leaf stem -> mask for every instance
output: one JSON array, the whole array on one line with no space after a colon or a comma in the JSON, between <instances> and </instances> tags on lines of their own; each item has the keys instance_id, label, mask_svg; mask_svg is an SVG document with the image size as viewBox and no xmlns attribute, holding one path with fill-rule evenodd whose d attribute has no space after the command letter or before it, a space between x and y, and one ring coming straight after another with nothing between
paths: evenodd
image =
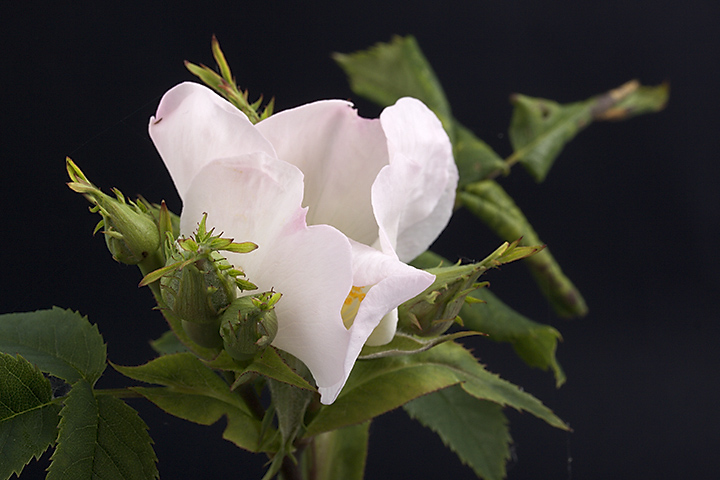
<instances>
[{"instance_id":1,"label":"leaf stem","mask_svg":"<svg viewBox=\"0 0 720 480\"><path fill-rule=\"evenodd\" d=\"M102 395L108 395L112 396L116 398L145 398L144 396L134 391L127 388L114 388L110 389L94 389L95 394Z\"/></svg>"}]
</instances>

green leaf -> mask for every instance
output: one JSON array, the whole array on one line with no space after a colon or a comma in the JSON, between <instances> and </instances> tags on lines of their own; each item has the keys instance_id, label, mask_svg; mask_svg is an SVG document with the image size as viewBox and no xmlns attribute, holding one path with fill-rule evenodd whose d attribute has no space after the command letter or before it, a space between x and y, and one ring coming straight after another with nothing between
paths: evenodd
<instances>
[{"instance_id":1,"label":"green leaf","mask_svg":"<svg viewBox=\"0 0 720 480\"><path fill-rule=\"evenodd\" d=\"M59 419L60 406L52 403L52 392L50 383L37 368L20 356L15 357L0 352L0 459L0 479L7 479L13 474L19 475L25 466L34 458L38 459L47 448L55 441Z\"/></svg>"},{"instance_id":2,"label":"green leaf","mask_svg":"<svg viewBox=\"0 0 720 480\"><path fill-rule=\"evenodd\" d=\"M135 479L156 479L159 475L156 466L157 459L151 445L152 441L147 432L147 427L139 417L136 411L117 398L106 395L100 395L96 397L89 383L81 380L74 385L67 397L61 413L60 431L57 444L47 476L47 480L79 480L100 478L124 480Z\"/></svg>"},{"instance_id":3,"label":"green leaf","mask_svg":"<svg viewBox=\"0 0 720 480\"><path fill-rule=\"evenodd\" d=\"M370 421L363 423L323 433L315 437L304 453L304 471L313 473L312 478L316 480L363 480L367 455ZM307 472L306 477L311 478Z\"/></svg>"},{"instance_id":4,"label":"green leaf","mask_svg":"<svg viewBox=\"0 0 720 480\"><path fill-rule=\"evenodd\" d=\"M636 115L658 111L664 107L668 97L668 88L666 84L656 87L641 87L637 81L631 81L615 89L584 101L567 104L560 104L551 100L516 94L510 97L514 107L509 132L509 136L514 152L507 161L509 165L519 161L538 182L543 181L558 155L567 143L595 120L615 120L629 118Z\"/></svg>"},{"instance_id":5,"label":"green leaf","mask_svg":"<svg viewBox=\"0 0 720 480\"><path fill-rule=\"evenodd\" d=\"M256 374L285 383L292 385L298 388L315 392L318 390L290 367L281 357L278 352L273 346L265 349L260 355L255 357L249 365L247 362L238 362L231 357L224 350L215 360L208 362L204 362L211 368L235 372L238 376L232 387L233 389L238 385L244 383L244 380L251 378L252 374Z\"/></svg>"},{"instance_id":6,"label":"green leaf","mask_svg":"<svg viewBox=\"0 0 720 480\"><path fill-rule=\"evenodd\" d=\"M468 184L488 178L492 174L498 172L509 173L509 167L501 157L488 145L468 129L456 121L454 122L455 138L453 144L453 152L459 173L458 189L462 189Z\"/></svg>"},{"instance_id":7,"label":"green leaf","mask_svg":"<svg viewBox=\"0 0 720 480\"><path fill-rule=\"evenodd\" d=\"M500 405L485 400L481 400L469 395L459 386L453 386L419 398L408 403L403 407L411 417L438 434L445 445L455 452L463 463L471 467L479 477L489 480L500 480L506 477L505 463L510 458L509 445L511 441L506 418Z\"/></svg>"},{"instance_id":8,"label":"green leaf","mask_svg":"<svg viewBox=\"0 0 720 480\"><path fill-rule=\"evenodd\" d=\"M500 237L508 241L514 241L522 236L522 245L540 245L542 242L524 215L507 192L494 180L484 180L467 186L466 190L458 193L458 199ZM527 258L525 262L533 275L538 286L559 315L565 317L582 316L587 313L587 306L583 297L571 281L563 272L547 247L544 250Z\"/></svg>"},{"instance_id":9,"label":"green leaf","mask_svg":"<svg viewBox=\"0 0 720 480\"><path fill-rule=\"evenodd\" d=\"M55 307L49 310L41 310L33 312L13 313L0 315L0 351L12 354L19 354L35 365L41 370L60 378L71 384L82 378L93 385L104 371L106 364L106 348L96 326L90 324L87 318L76 312Z\"/></svg>"},{"instance_id":10,"label":"green leaf","mask_svg":"<svg viewBox=\"0 0 720 480\"><path fill-rule=\"evenodd\" d=\"M495 296L493 292L484 287L467 295L479 301L465 303L460 310L460 315L465 328L486 334L489 339L498 342L510 342L517 354L530 366L546 370L550 368L554 372L557 388L565 382L566 377L555 356L558 341L562 339L561 334L553 327L535 322L514 310ZM431 251L427 251L413 261L412 265L418 268L426 269L435 267L440 264L449 264L449 261Z\"/></svg>"},{"instance_id":11,"label":"green leaf","mask_svg":"<svg viewBox=\"0 0 720 480\"><path fill-rule=\"evenodd\" d=\"M177 353L160 357L144 365L133 367L113 365L116 370L132 379L164 386L168 388L151 388L137 387L133 389L165 411L170 414L199 424L208 425L215 423L225 414L229 423L222 437L241 447L252 452L267 451L275 451L263 441L261 421L255 417L247 403L236 393L231 391L229 385L191 353Z\"/></svg>"},{"instance_id":12,"label":"green leaf","mask_svg":"<svg viewBox=\"0 0 720 480\"><path fill-rule=\"evenodd\" d=\"M172 330L168 330L157 339L150 342L151 347L160 355L165 355L169 354L186 352L188 349L178 338Z\"/></svg>"},{"instance_id":13,"label":"green leaf","mask_svg":"<svg viewBox=\"0 0 720 480\"><path fill-rule=\"evenodd\" d=\"M553 327L534 322L511 308L500 300L489 289L482 289L468 295L485 303L464 304L460 313L466 328L487 334L488 338L497 342L510 342L517 354L528 366L553 371L558 389L565 382L566 376L556 358L557 343L562 340L561 334Z\"/></svg>"},{"instance_id":14,"label":"green leaf","mask_svg":"<svg viewBox=\"0 0 720 480\"><path fill-rule=\"evenodd\" d=\"M334 59L348 76L351 88L354 92L382 106L394 104L401 97L409 96L421 100L437 115L452 139L452 122L449 104L435 73L420 49L414 37L410 36L404 37L396 36L388 43L378 43L370 49L349 54L333 53Z\"/></svg>"},{"instance_id":15,"label":"green leaf","mask_svg":"<svg viewBox=\"0 0 720 480\"><path fill-rule=\"evenodd\" d=\"M566 429L566 425L537 399L510 383L489 372L463 347L453 342L447 342L420 354L384 358L357 362L349 379L338 398L332 405L324 406L310 422L305 436L309 437L324 432L366 421L421 396L452 385L461 384L464 390L475 397L529 412L553 426Z\"/></svg>"}]
</instances>

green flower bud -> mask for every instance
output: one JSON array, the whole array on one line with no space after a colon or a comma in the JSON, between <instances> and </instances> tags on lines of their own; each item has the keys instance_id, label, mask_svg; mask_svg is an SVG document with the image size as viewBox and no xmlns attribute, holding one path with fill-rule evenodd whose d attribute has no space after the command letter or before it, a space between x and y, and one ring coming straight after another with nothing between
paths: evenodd
<instances>
[{"instance_id":1,"label":"green flower bud","mask_svg":"<svg viewBox=\"0 0 720 480\"><path fill-rule=\"evenodd\" d=\"M276 336L278 329L278 324L274 306L280 298L281 294L273 292L267 292L259 295L241 297L235 300L223 314L221 319L220 334L222 338L225 350L234 358L242 361L249 360L269 346Z\"/></svg>"},{"instance_id":2,"label":"green flower bud","mask_svg":"<svg viewBox=\"0 0 720 480\"><path fill-rule=\"evenodd\" d=\"M166 307L182 320L183 329L193 341L202 346L213 348L223 346L219 331L220 317L236 298L238 288L242 290L258 288L250 282L239 277L244 276L243 272L233 267L218 251L223 250L239 253L247 253L258 247L251 242L235 243L231 240L212 235L212 230L208 232L205 226L206 216L198 223L198 229L192 237L173 241L169 216L164 221L160 216L160 223L167 232L168 241L165 248L167 259L165 267L151 272L144 277L140 285L146 285L159 280L161 295Z\"/></svg>"},{"instance_id":3,"label":"green flower bud","mask_svg":"<svg viewBox=\"0 0 720 480\"><path fill-rule=\"evenodd\" d=\"M487 269L478 263L472 265L459 265L429 269L427 271L436 275L435 282L421 294L401 305L398 309L399 318L398 327L401 331L424 337L429 337L441 335L457 322L459 312L468 294L477 288L486 285L475 283L480 274Z\"/></svg>"},{"instance_id":4,"label":"green flower bud","mask_svg":"<svg viewBox=\"0 0 720 480\"><path fill-rule=\"evenodd\" d=\"M67 185L74 191L82 194L94 205L90 211L101 213L102 219L96 227L94 233L102 229L108 248L116 261L127 264L138 264L157 251L160 246L160 235L157 224L144 203L140 200L136 203L131 201L127 202L119 190L113 189L115 198L106 195L91 183L74 163L68 158L66 162L68 172L72 181Z\"/></svg>"}]
</instances>

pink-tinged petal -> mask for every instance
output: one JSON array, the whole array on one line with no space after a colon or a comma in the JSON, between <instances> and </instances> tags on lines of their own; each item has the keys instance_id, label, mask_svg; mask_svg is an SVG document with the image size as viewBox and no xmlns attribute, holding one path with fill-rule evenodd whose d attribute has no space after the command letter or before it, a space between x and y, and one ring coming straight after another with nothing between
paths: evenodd
<instances>
[{"instance_id":1,"label":"pink-tinged petal","mask_svg":"<svg viewBox=\"0 0 720 480\"><path fill-rule=\"evenodd\" d=\"M371 244L377 240L378 228L371 206L370 190L373 182L380 169L388 163L386 140L379 121L359 117L350 103L338 100L328 100L313 103L277 113L255 126L273 145L279 159L296 165L305 175L305 197L302 205L309 207L308 224L331 224L351 238L362 243Z\"/></svg>"},{"instance_id":2,"label":"pink-tinged petal","mask_svg":"<svg viewBox=\"0 0 720 480\"><path fill-rule=\"evenodd\" d=\"M327 225L306 226L305 211L301 206L302 194L302 175L297 168L261 153L212 161L196 175L188 190L181 220L181 230L187 234L207 211L207 226L238 240L256 242L259 249L247 254L228 254L228 260L245 272L249 280L257 284L260 291L275 290L283 295L276 307L279 329L273 345L294 355L308 366L320 390L322 403L331 404L337 395L328 396L325 392L327 388L345 383L359 352L352 346L354 333L345 328L341 314L343 304L352 286L352 261L350 241L339 231Z\"/></svg>"},{"instance_id":3,"label":"pink-tinged petal","mask_svg":"<svg viewBox=\"0 0 720 480\"><path fill-rule=\"evenodd\" d=\"M164 95L159 105L155 116L150 118L149 131L152 139L173 179L179 194L183 198L194 176L208 163L214 159L241 155L256 152L263 152L274 157L273 146L258 133L247 117L234 106L206 87L190 82L177 85Z\"/></svg>"},{"instance_id":4,"label":"pink-tinged petal","mask_svg":"<svg viewBox=\"0 0 720 480\"><path fill-rule=\"evenodd\" d=\"M445 227L451 217L458 177L449 139L437 117L420 101L410 98L402 98L393 106L386 108L379 117L386 136L389 154L389 165L383 168L372 187L372 203L380 229L380 240L383 250L394 249L401 261L409 261L427 249Z\"/></svg>"}]
</instances>

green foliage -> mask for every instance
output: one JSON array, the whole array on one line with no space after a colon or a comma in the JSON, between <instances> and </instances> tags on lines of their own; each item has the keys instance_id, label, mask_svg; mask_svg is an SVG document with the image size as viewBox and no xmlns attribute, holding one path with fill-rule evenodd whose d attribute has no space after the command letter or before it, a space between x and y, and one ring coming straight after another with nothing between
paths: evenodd
<instances>
[{"instance_id":1,"label":"green foliage","mask_svg":"<svg viewBox=\"0 0 720 480\"><path fill-rule=\"evenodd\" d=\"M460 310L460 316L463 326L467 329L485 334L491 340L498 342L510 342L517 353L529 366L545 370L550 369L554 372L557 386L561 386L565 381L565 375L556 359L555 354L558 340L562 339L560 333L553 327L534 322L511 308L494 295L488 288L481 288L468 293L468 300L462 306ZM430 269L442 264L451 264L448 260L428 250L411 263L418 268Z\"/></svg>"},{"instance_id":2,"label":"green foliage","mask_svg":"<svg viewBox=\"0 0 720 480\"><path fill-rule=\"evenodd\" d=\"M113 365L116 370L133 379L166 387L156 388L135 387L134 390L170 414L200 424L209 425L218 421L223 415L227 417L228 424L223 437L240 447L253 452L268 451L276 451L277 447L268 446L268 437L263 438L261 419L256 416L252 409L240 395L230 390L229 385L225 382L211 369L190 352L162 356L144 365L133 367Z\"/></svg>"},{"instance_id":3,"label":"green foliage","mask_svg":"<svg viewBox=\"0 0 720 480\"><path fill-rule=\"evenodd\" d=\"M303 466L306 473L306 478L312 478L316 480L363 480L367 455L370 421L360 424L354 425L323 433L315 437L309 447L304 451ZM309 472L314 474L310 477Z\"/></svg>"},{"instance_id":4,"label":"green foliage","mask_svg":"<svg viewBox=\"0 0 720 480\"><path fill-rule=\"evenodd\" d=\"M422 424L438 433L445 445L455 452L463 463L471 467L479 477L489 480L500 480L505 478L505 463L510 456L509 447L511 440L505 416L500 405L468 395L460 386L452 386L411 401L403 407L407 413Z\"/></svg>"},{"instance_id":5,"label":"green foliage","mask_svg":"<svg viewBox=\"0 0 720 480\"><path fill-rule=\"evenodd\" d=\"M521 244L536 245L542 242L524 215L507 192L495 180L485 180L468 185L465 190L458 193L458 197L462 203L500 237L509 241L522 238ZM584 316L587 312L587 304L579 291L564 273L548 248L527 259L526 264L535 278L538 286L559 315L565 317Z\"/></svg>"},{"instance_id":6,"label":"green foliage","mask_svg":"<svg viewBox=\"0 0 720 480\"><path fill-rule=\"evenodd\" d=\"M348 75L351 87L354 92L382 106L394 104L401 97L410 96L421 100L436 113L446 130L452 131L450 107L440 84L433 70L420 49L413 36L401 37L395 36L390 43L379 43L370 49L350 54L334 53L333 58Z\"/></svg>"},{"instance_id":7,"label":"green foliage","mask_svg":"<svg viewBox=\"0 0 720 480\"><path fill-rule=\"evenodd\" d=\"M13 313L0 315L0 351L11 354L19 354L43 371L62 379L71 384L82 379L93 385L105 370L106 348L96 326L90 324L86 318L75 312L55 307L49 310L41 310L33 312Z\"/></svg>"},{"instance_id":8,"label":"green foliage","mask_svg":"<svg viewBox=\"0 0 720 480\"><path fill-rule=\"evenodd\" d=\"M509 131L509 136L514 152L508 163L520 162L533 177L539 182L543 181L563 147L582 130L596 120L619 120L645 113L656 112L665 107L669 90L666 84L655 87L641 87L637 81L631 81L615 89L584 101L561 105L551 100L515 94L511 98L514 108Z\"/></svg>"},{"instance_id":9,"label":"green foliage","mask_svg":"<svg viewBox=\"0 0 720 480\"><path fill-rule=\"evenodd\" d=\"M489 372L463 347L453 342L446 342L428 351L412 355L389 357L358 362L346 384L335 403L323 407L308 425L306 436L311 436L345 426L363 422L400 406L416 398L452 385L461 384L465 391L476 398L487 400L505 406L527 411L557 428L567 428L564 423L537 399L510 383Z\"/></svg>"},{"instance_id":10,"label":"green foliage","mask_svg":"<svg viewBox=\"0 0 720 480\"><path fill-rule=\"evenodd\" d=\"M74 385L65 401L65 405L62 410L58 442L47 476L47 480L79 480L101 478L124 480L136 479L141 480L159 478L155 463L157 459L151 446L152 441L147 433L147 427L134 410L118 399L107 395L96 395L89 383L81 380Z\"/></svg>"},{"instance_id":11,"label":"green foliage","mask_svg":"<svg viewBox=\"0 0 720 480\"><path fill-rule=\"evenodd\" d=\"M544 370L552 369L558 389L565 382L566 377L556 357L557 342L562 340L561 334L551 326L538 323L529 319L508 306L487 289L481 289L469 295L483 303L465 304L460 313L466 328L487 334L487 338L497 342L507 342L511 344L518 355L527 365Z\"/></svg>"},{"instance_id":12,"label":"green foliage","mask_svg":"<svg viewBox=\"0 0 720 480\"><path fill-rule=\"evenodd\" d=\"M39 458L46 449L55 441L59 419L60 406L52 402L52 392L50 383L37 368L21 357L0 353L0 459L0 479L8 479L13 473L19 475L25 465L35 458Z\"/></svg>"}]
</instances>

